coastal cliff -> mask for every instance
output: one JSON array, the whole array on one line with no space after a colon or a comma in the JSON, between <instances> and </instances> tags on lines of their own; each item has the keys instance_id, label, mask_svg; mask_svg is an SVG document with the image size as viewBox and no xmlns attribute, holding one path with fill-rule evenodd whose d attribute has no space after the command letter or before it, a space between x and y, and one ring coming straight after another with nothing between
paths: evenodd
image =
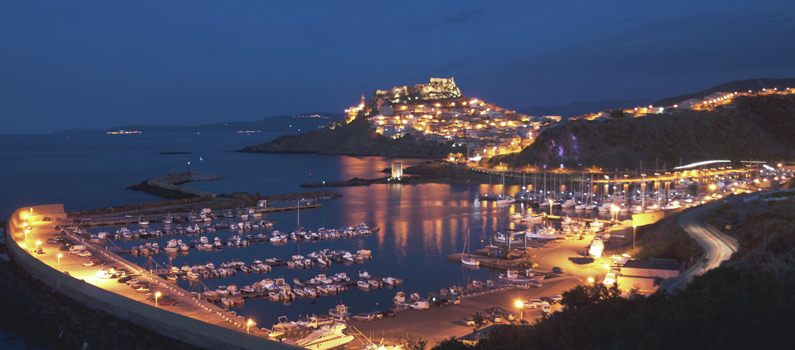
<instances>
[{"instance_id":1,"label":"coastal cliff","mask_svg":"<svg viewBox=\"0 0 795 350\"><path fill-rule=\"evenodd\" d=\"M436 158L445 157L454 150L450 144L441 144L431 141L422 141L410 136L406 136L396 139L387 138L377 133L372 129L364 118L358 118L349 123L333 129L318 131L312 131L296 135L283 135L269 142L243 148L238 152L259 153L301 153L364 156L407 157L424 158Z\"/></svg>"},{"instance_id":2,"label":"coastal cliff","mask_svg":"<svg viewBox=\"0 0 795 350\"><path fill-rule=\"evenodd\" d=\"M719 108L713 111L682 111L674 114L652 115L630 119L600 120L580 120L564 122L549 128L540 134L534 143L518 153L494 158L489 161L490 166L501 163L518 168L535 164L549 168L558 168L562 165L567 168L596 166L608 169L636 169L642 159L647 168L652 168L657 161L660 167L665 163L669 165L714 159L790 159L795 157L795 95L739 96L732 108Z\"/></svg>"}]
</instances>

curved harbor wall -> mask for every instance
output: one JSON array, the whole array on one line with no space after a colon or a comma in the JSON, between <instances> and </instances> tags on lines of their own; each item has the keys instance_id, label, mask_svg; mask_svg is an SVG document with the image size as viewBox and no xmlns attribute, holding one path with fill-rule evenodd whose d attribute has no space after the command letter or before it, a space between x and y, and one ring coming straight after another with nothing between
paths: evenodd
<instances>
[{"instance_id":1,"label":"curved harbor wall","mask_svg":"<svg viewBox=\"0 0 795 350\"><path fill-rule=\"evenodd\" d=\"M109 314L135 323L141 326L169 337L181 340L197 347L211 349L298 349L289 345L268 340L267 339L211 324L133 300L90 284L83 280L79 280L63 273L49 266L30 254L16 243L15 238L21 238L24 234L21 229L25 214L52 215L63 212L63 205L32 206L33 211L28 207L17 209L8 222L6 244L10 255L17 264L28 273L59 292L72 298L90 308L103 311Z\"/></svg>"}]
</instances>

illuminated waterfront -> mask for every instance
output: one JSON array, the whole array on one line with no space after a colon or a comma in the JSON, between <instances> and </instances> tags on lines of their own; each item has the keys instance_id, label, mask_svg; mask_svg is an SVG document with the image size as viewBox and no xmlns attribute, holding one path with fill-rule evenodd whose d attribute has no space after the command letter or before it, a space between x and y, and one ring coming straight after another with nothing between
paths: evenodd
<instances>
[{"instance_id":1,"label":"illuminated waterfront","mask_svg":"<svg viewBox=\"0 0 795 350\"><path fill-rule=\"evenodd\" d=\"M362 291L354 287L341 294L314 299L298 299L287 305L263 299L248 299L238 312L266 323L282 315L293 317L304 314L325 312L339 302L350 305L355 313L389 308L396 291L427 293L446 286L461 285L474 279L483 281L497 278L496 272L485 269L470 270L445 259L447 254L461 252L465 230L471 229L474 250L488 243L488 232L513 225L507 217L521 205L498 208L488 201L477 207L473 200L481 193L502 192L501 185L451 184L428 183L409 185L377 185L358 187L329 188L344 197L320 202L323 208L301 211L301 225L308 229L354 226L363 223L380 227L381 231L371 236L274 245L268 242L256 243L244 248L225 248L219 252L190 250L188 255L175 257L171 262L176 266L227 262L239 259L250 264L256 259L275 257L289 259L291 255L308 253L322 249L373 250L373 260L351 265L333 264L324 272L318 267L302 270L278 267L268 274L253 274L201 281L209 287L236 284L241 287L266 278L284 277L289 282L296 278L308 279L320 273L346 272L353 277L361 268L381 277L391 276L403 279L405 284L398 288ZM389 165L391 159L301 155L269 155L232 153L237 146L251 142L250 137L234 134L187 135L181 134L162 137L142 134L110 139L103 136L78 137L67 140L61 136L32 136L33 142L18 141L14 145L7 139L2 157L19 165L5 170L3 176L24 179L30 184L4 190L13 198L9 203L64 202L67 211L162 200L147 194L122 190L127 186L147 178L183 170L181 165L191 158L193 170L221 174L226 178L216 181L192 183L187 186L217 193L228 193L243 190L265 194L299 192L298 184L307 180L312 172L312 179L344 180L356 176L366 179L385 175L379 171ZM273 229L290 232L297 226L296 212L265 214L262 219L278 222ZM199 237L194 235L176 235L156 239L113 242L124 248L157 241L162 248L169 239L176 238L188 242ZM216 236L224 240L233 234L228 229L204 235L211 239ZM159 155L160 151L191 151L190 155ZM91 233L106 231L114 232L118 227L90 228ZM83 175L73 177L67 185L62 178L71 171ZM155 255L155 261L169 263L167 254ZM145 257L124 256L143 266ZM520 186L507 186L506 193L518 192ZM426 160L401 160L406 164L415 164ZM188 289L188 281L179 281L180 285Z\"/></svg>"}]
</instances>

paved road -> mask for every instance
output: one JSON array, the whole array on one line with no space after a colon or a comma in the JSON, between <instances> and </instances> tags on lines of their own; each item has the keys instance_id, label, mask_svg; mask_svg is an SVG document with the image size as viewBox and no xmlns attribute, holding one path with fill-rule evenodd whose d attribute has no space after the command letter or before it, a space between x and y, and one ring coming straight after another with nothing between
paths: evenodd
<instances>
[{"instance_id":1,"label":"paved road","mask_svg":"<svg viewBox=\"0 0 795 350\"><path fill-rule=\"evenodd\" d=\"M682 228L702 246L704 253L701 262L688 270L670 283L665 287L666 291L671 292L677 290L683 290L686 286L693 278L719 266L724 261L728 260L736 250L722 235L721 233L713 231L705 222L705 216L708 211L725 202L718 202L699 206L688 213L679 218L678 223ZM732 199L727 199L728 203L732 204L743 199L734 195Z\"/></svg>"}]
</instances>

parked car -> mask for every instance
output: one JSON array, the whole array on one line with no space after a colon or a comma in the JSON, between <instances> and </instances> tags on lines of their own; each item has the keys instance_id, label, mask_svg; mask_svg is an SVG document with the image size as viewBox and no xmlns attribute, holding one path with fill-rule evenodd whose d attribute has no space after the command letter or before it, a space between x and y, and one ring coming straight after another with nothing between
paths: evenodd
<instances>
[{"instance_id":1,"label":"parked car","mask_svg":"<svg viewBox=\"0 0 795 350\"><path fill-rule=\"evenodd\" d=\"M158 301L159 306L172 306L176 304L177 303L176 300L169 298L165 298L163 299Z\"/></svg>"},{"instance_id":2,"label":"parked car","mask_svg":"<svg viewBox=\"0 0 795 350\"><path fill-rule=\"evenodd\" d=\"M556 266L552 268L552 272L557 274L561 274L565 273L565 270L559 267Z\"/></svg>"},{"instance_id":3,"label":"parked car","mask_svg":"<svg viewBox=\"0 0 795 350\"><path fill-rule=\"evenodd\" d=\"M119 278L117 281L117 283L126 283L132 279L132 276L124 276L126 277Z\"/></svg>"},{"instance_id":4,"label":"parked car","mask_svg":"<svg viewBox=\"0 0 795 350\"><path fill-rule=\"evenodd\" d=\"M89 261L82 263L82 266L88 267L92 267L92 266L96 265L95 262Z\"/></svg>"},{"instance_id":5,"label":"parked car","mask_svg":"<svg viewBox=\"0 0 795 350\"><path fill-rule=\"evenodd\" d=\"M83 250L77 253L77 255L81 257L91 257L93 254L90 252L86 250Z\"/></svg>"},{"instance_id":6,"label":"parked car","mask_svg":"<svg viewBox=\"0 0 795 350\"><path fill-rule=\"evenodd\" d=\"M550 303L558 303L562 301L562 295L558 295L553 295L549 297Z\"/></svg>"},{"instance_id":7,"label":"parked car","mask_svg":"<svg viewBox=\"0 0 795 350\"><path fill-rule=\"evenodd\" d=\"M374 314L368 313L363 313L353 316L353 318L354 320L367 322L375 320L376 316Z\"/></svg>"},{"instance_id":8,"label":"parked car","mask_svg":"<svg viewBox=\"0 0 795 350\"><path fill-rule=\"evenodd\" d=\"M45 217L41 220L46 221L50 221L53 220L49 217Z\"/></svg>"},{"instance_id":9,"label":"parked car","mask_svg":"<svg viewBox=\"0 0 795 350\"><path fill-rule=\"evenodd\" d=\"M528 283L529 286L535 288L540 288L542 285L543 284L537 281L532 281Z\"/></svg>"},{"instance_id":10,"label":"parked car","mask_svg":"<svg viewBox=\"0 0 795 350\"><path fill-rule=\"evenodd\" d=\"M103 279L117 278L118 276L115 274L105 271L98 271L96 274L97 277Z\"/></svg>"},{"instance_id":11,"label":"parked car","mask_svg":"<svg viewBox=\"0 0 795 350\"><path fill-rule=\"evenodd\" d=\"M498 313L496 314L502 314L506 312L506 310L500 307L493 307L492 308L488 308L487 307L486 312L492 314Z\"/></svg>"},{"instance_id":12,"label":"parked car","mask_svg":"<svg viewBox=\"0 0 795 350\"><path fill-rule=\"evenodd\" d=\"M449 301L449 302L454 305L460 304L460 299L458 298L451 298L447 300Z\"/></svg>"},{"instance_id":13,"label":"parked car","mask_svg":"<svg viewBox=\"0 0 795 350\"><path fill-rule=\"evenodd\" d=\"M499 324L503 323L503 319L501 314L497 313L493 314L492 315L492 319L493 323L498 324Z\"/></svg>"},{"instance_id":14,"label":"parked car","mask_svg":"<svg viewBox=\"0 0 795 350\"><path fill-rule=\"evenodd\" d=\"M86 261L95 262L99 262L99 258L97 257L90 257L86 259L88 260Z\"/></svg>"},{"instance_id":15,"label":"parked car","mask_svg":"<svg viewBox=\"0 0 795 350\"><path fill-rule=\"evenodd\" d=\"M463 323L468 326L473 326L475 325L474 318L470 316L466 317L465 316L462 320Z\"/></svg>"},{"instance_id":16,"label":"parked car","mask_svg":"<svg viewBox=\"0 0 795 350\"><path fill-rule=\"evenodd\" d=\"M607 273L604 279L603 283L608 286L612 286L616 281L616 277L615 273Z\"/></svg>"},{"instance_id":17,"label":"parked car","mask_svg":"<svg viewBox=\"0 0 795 350\"><path fill-rule=\"evenodd\" d=\"M546 314L552 312L550 303L544 302L540 305L541 311L541 312Z\"/></svg>"},{"instance_id":18,"label":"parked car","mask_svg":"<svg viewBox=\"0 0 795 350\"><path fill-rule=\"evenodd\" d=\"M524 301L524 307L528 309L534 309L540 307L543 302L542 300L538 299L532 299Z\"/></svg>"},{"instance_id":19,"label":"parked car","mask_svg":"<svg viewBox=\"0 0 795 350\"><path fill-rule=\"evenodd\" d=\"M505 318L509 321L514 321L516 318L514 314L511 312L509 311L504 314Z\"/></svg>"},{"instance_id":20,"label":"parked car","mask_svg":"<svg viewBox=\"0 0 795 350\"><path fill-rule=\"evenodd\" d=\"M429 309L429 305L428 301L424 300L421 300L409 305L410 308L417 310L424 310Z\"/></svg>"},{"instance_id":21,"label":"parked car","mask_svg":"<svg viewBox=\"0 0 795 350\"><path fill-rule=\"evenodd\" d=\"M144 285L140 285L139 287L135 288L135 291L139 293L143 293L151 291L150 290L150 288L148 284Z\"/></svg>"},{"instance_id":22,"label":"parked car","mask_svg":"<svg viewBox=\"0 0 795 350\"><path fill-rule=\"evenodd\" d=\"M391 309L387 309L387 310L380 311L379 314L383 317L394 317L396 316L396 312L395 311Z\"/></svg>"},{"instance_id":23,"label":"parked car","mask_svg":"<svg viewBox=\"0 0 795 350\"><path fill-rule=\"evenodd\" d=\"M70 246L66 244L64 245L63 245L59 247L59 251L68 251L70 250Z\"/></svg>"}]
</instances>

